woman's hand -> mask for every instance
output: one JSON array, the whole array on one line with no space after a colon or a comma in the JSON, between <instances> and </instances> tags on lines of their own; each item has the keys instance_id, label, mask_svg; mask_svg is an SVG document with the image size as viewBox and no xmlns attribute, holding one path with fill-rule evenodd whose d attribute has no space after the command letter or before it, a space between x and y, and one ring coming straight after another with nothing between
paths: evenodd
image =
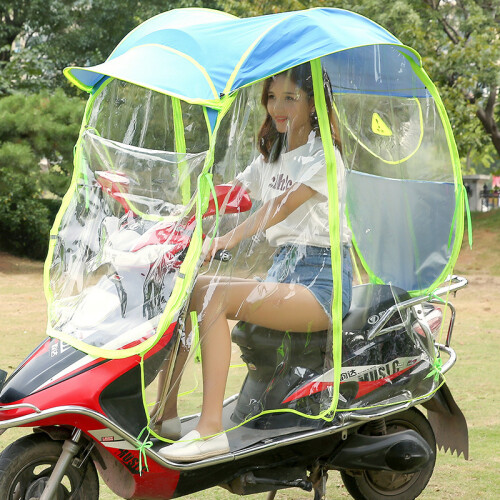
<instances>
[{"instance_id":1,"label":"woman's hand","mask_svg":"<svg viewBox=\"0 0 500 500\"><path fill-rule=\"evenodd\" d=\"M210 262L214 257L216 252L220 250L228 250L233 248L234 244L231 244L231 240L228 232L225 236L217 237L212 240L211 241L208 237L205 241L203 247L203 251L205 255L205 263Z\"/></svg>"}]
</instances>

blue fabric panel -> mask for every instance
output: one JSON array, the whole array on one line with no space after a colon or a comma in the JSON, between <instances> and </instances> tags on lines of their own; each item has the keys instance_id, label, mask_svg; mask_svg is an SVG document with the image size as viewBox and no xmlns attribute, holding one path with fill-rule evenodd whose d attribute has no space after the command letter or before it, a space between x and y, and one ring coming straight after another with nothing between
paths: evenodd
<instances>
[{"instance_id":1,"label":"blue fabric panel","mask_svg":"<svg viewBox=\"0 0 500 500\"><path fill-rule=\"evenodd\" d=\"M410 63L402 53L408 53L404 48L391 45L377 46L372 45L339 52L322 59L323 66L329 74L333 93L357 93L383 95L414 98L427 98L431 96L425 86L412 69Z\"/></svg>"},{"instance_id":2,"label":"blue fabric panel","mask_svg":"<svg viewBox=\"0 0 500 500\"><path fill-rule=\"evenodd\" d=\"M235 17L223 12L207 9L189 8L184 9L176 9L162 13L146 21L130 32L118 45L108 59L117 57L133 47L141 44L140 40L157 31L163 31L169 29L178 30L176 31L185 30L195 25L230 20Z\"/></svg>"},{"instance_id":3,"label":"blue fabric panel","mask_svg":"<svg viewBox=\"0 0 500 500\"><path fill-rule=\"evenodd\" d=\"M72 74L86 85L93 86L105 75L116 78L159 91L164 91L166 82L168 82L168 90L171 95L186 96L186 82L189 82L190 95L203 99L216 99L217 95L212 91L208 82L200 70L192 63L180 55L170 52L159 46L139 46L118 57L92 68L92 71L74 68Z\"/></svg>"},{"instance_id":4,"label":"blue fabric panel","mask_svg":"<svg viewBox=\"0 0 500 500\"><path fill-rule=\"evenodd\" d=\"M93 86L105 75L123 79L120 64L131 64L126 70L129 81L167 93L175 93L190 99L207 98L204 85L192 79L193 69L182 77L182 85L179 81L180 74L177 68L170 74L163 66L177 63L152 47L163 45L184 53L206 69L218 95L224 92L233 75L234 81L228 90L231 91L296 65L328 54L362 45L385 44L397 44L419 63L417 56L403 48L398 40L384 29L366 18L350 12L338 9L315 9L242 19L228 17L223 14L201 9L178 9L155 17L141 25L122 41L105 63L92 68L84 69L70 68L71 74L87 86ZM143 50L139 56L145 60L142 64L137 60L137 49L142 46ZM154 76L157 70L162 73L161 81ZM202 21L205 12L207 21ZM181 85L184 92L178 92ZM128 56L132 52L136 57Z\"/></svg>"},{"instance_id":5,"label":"blue fabric panel","mask_svg":"<svg viewBox=\"0 0 500 500\"><path fill-rule=\"evenodd\" d=\"M407 290L418 290L425 289L433 283L441 273L449 260L453 243L448 248L448 241L455 208L454 183L401 180L387 178L351 171L348 177L347 200L350 223L359 249L373 273L385 282Z\"/></svg>"},{"instance_id":6,"label":"blue fabric panel","mask_svg":"<svg viewBox=\"0 0 500 500\"><path fill-rule=\"evenodd\" d=\"M280 22L260 40L242 66L232 88L238 88L256 80L258 75L262 78L307 61L335 52L362 45L381 44L402 44L399 40L384 29L366 18L350 12L338 9L314 9L310 10L284 14L279 20L276 16L272 16L274 22Z\"/></svg>"}]
</instances>

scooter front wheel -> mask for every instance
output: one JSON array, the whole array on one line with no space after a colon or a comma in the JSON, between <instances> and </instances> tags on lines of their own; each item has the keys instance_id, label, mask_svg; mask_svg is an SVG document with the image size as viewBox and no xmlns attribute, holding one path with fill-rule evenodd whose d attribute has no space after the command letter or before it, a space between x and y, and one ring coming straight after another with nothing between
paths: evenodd
<instances>
[{"instance_id":1,"label":"scooter front wheel","mask_svg":"<svg viewBox=\"0 0 500 500\"><path fill-rule=\"evenodd\" d=\"M45 434L40 433L24 436L8 446L0 455L0 499L5 500L22 500L26 499L35 500L39 499L62 451L62 442L53 440ZM93 462L89 460L79 469L72 464L67 468L63 480L56 491L55 500L99 500L99 487L98 476Z\"/></svg>"},{"instance_id":2,"label":"scooter front wheel","mask_svg":"<svg viewBox=\"0 0 500 500\"><path fill-rule=\"evenodd\" d=\"M395 414L385 418L386 434L411 429L419 433L427 442L433 452L433 456L429 463L421 470L414 473L402 474L386 471L360 471L356 473L341 471L342 480L348 491L355 500L412 500L418 497L427 484L434 470L436 450L436 443L434 433L429 422L422 413L415 408L412 408L403 412ZM368 424L362 433L370 434Z\"/></svg>"}]
</instances>

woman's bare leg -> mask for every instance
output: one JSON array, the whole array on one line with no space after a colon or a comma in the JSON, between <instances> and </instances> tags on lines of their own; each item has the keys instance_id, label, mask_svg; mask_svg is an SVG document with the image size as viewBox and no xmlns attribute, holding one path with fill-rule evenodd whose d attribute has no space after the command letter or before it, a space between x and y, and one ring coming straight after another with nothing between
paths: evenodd
<instances>
[{"instance_id":1,"label":"woman's bare leg","mask_svg":"<svg viewBox=\"0 0 500 500\"><path fill-rule=\"evenodd\" d=\"M190 350L188 346L181 342L177 355L174 368L166 396L166 400L162 414L155 419L155 423L160 423L166 420L176 417L178 413L177 403L179 390L181 382L183 369L187 361ZM198 277L193 294L193 301L198 292L211 284L213 286L220 283L234 283L242 281L249 281L239 278L221 276L216 277L211 275L202 275ZM169 363L165 362L162 367L159 375L158 382L157 400L155 405L150 413L152 419L154 419L161 403L161 399L166 379L166 370ZM190 313L194 308L190 306L186 319L186 326L185 330L186 338L191 334L192 327Z\"/></svg>"},{"instance_id":2,"label":"woman's bare leg","mask_svg":"<svg viewBox=\"0 0 500 500\"><path fill-rule=\"evenodd\" d=\"M312 293L306 287L279 283L259 282L252 280L241 280L237 282L221 282L205 286L202 290L197 288L192 305L200 313L200 332L203 362L202 366L203 376L203 399L202 412L197 428L202 436L208 436L222 431L222 408L231 354L231 345L228 319L241 320L261 325L268 328L298 332L322 330L328 328L329 318Z\"/></svg>"},{"instance_id":3,"label":"woman's bare leg","mask_svg":"<svg viewBox=\"0 0 500 500\"><path fill-rule=\"evenodd\" d=\"M166 401L161 416L156 415L161 404L161 399L163 395L163 389L166 381L168 362L166 362L162 365L158 380L157 400L153 409L150 413L151 418L157 423L176 417L178 415L177 406L177 401L181 380L182 372L189 355L189 347L181 342L176 356L175 363L168 390L166 394Z\"/></svg>"}]
</instances>

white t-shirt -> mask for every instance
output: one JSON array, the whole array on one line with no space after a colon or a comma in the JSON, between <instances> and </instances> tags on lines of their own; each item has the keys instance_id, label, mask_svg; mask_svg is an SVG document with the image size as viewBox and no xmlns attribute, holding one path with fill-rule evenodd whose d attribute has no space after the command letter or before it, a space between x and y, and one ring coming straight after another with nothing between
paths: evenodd
<instances>
[{"instance_id":1,"label":"white t-shirt","mask_svg":"<svg viewBox=\"0 0 500 500\"><path fill-rule=\"evenodd\" d=\"M322 143L320 139L311 135L307 143L289 152L281 153L278 159L272 163L266 163L262 155L256 158L242 173L237 176L237 180L249 191L253 199L260 200L264 203L279 196L293 185L297 183L306 185L316 191L314 195L300 206L284 220L266 230L266 238L271 246L276 247L288 244L330 247L328 216L328 192L326 167ZM339 151L335 148L335 159L336 157L339 200L339 209L342 214L341 221L341 242L349 245L351 238L351 233L341 206L345 191L344 186L345 171L343 161Z\"/></svg>"}]
</instances>

